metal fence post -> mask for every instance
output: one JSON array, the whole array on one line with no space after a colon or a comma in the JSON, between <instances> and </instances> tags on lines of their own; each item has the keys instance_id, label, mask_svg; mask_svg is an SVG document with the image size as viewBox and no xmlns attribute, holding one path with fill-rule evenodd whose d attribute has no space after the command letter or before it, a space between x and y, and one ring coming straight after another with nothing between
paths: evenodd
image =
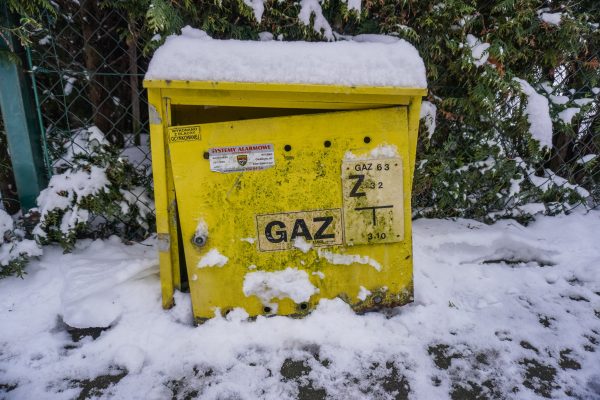
<instances>
[{"instance_id":1,"label":"metal fence post","mask_svg":"<svg viewBox=\"0 0 600 400\"><path fill-rule=\"evenodd\" d=\"M22 49L18 41L5 31L0 39L0 106L7 136L7 140L19 198L22 209L26 211L36 206L36 198L47 183L46 169L44 163L39 127L37 123L34 105L31 96L29 83L24 76L19 58L9 55L22 53ZM10 19L5 6L0 10L1 26L10 26Z\"/></svg>"}]
</instances>

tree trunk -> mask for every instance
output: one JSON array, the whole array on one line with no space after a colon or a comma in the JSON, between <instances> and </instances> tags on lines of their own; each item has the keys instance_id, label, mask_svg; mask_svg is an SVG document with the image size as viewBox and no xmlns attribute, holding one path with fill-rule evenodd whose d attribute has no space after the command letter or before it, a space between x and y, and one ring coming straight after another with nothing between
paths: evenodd
<instances>
[{"instance_id":1,"label":"tree trunk","mask_svg":"<svg viewBox=\"0 0 600 400\"><path fill-rule=\"evenodd\" d=\"M135 22L130 20L129 25L130 36L129 34L127 41L128 48L129 68L131 92L132 126L132 132L134 136L134 143L137 147L141 144L140 135L140 111L139 88L139 82L137 60L138 56L137 51L137 34L135 28Z\"/></svg>"},{"instance_id":2,"label":"tree trunk","mask_svg":"<svg viewBox=\"0 0 600 400\"><path fill-rule=\"evenodd\" d=\"M112 114L111 102L108 94L104 87L104 80L97 73L104 61L100 53L102 51L94 47L95 42L94 35L101 26L101 17L98 7L97 0L82 0L80 12L81 20L82 32L84 40L84 51L85 65L89 80L88 92L88 96L93 108L93 119L94 123L106 136L110 142L122 148L124 141L122 135L114 126L111 120Z\"/></svg>"}]
</instances>

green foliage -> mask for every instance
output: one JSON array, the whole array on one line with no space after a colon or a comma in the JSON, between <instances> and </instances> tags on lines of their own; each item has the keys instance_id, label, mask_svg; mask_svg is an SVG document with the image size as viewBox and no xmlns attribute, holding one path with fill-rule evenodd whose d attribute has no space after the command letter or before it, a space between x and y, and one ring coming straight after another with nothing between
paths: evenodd
<instances>
[{"instance_id":1,"label":"green foliage","mask_svg":"<svg viewBox=\"0 0 600 400\"><path fill-rule=\"evenodd\" d=\"M44 13L51 16L55 15L55 10L49 0L29 0L25 1L19 0L6 0L6 9L0 5L0 13L7 12L11 12L19 17L19 23L15 27L4 22L5 18L2 18L2 23L0 26L0 39L4 42L11 52L15 51L10 35L14 35L20 41L23 46L30 46L32 35L42 27L40 21ZM4 16L8 19L8 15Z\"/></svg>"}]
</instances>

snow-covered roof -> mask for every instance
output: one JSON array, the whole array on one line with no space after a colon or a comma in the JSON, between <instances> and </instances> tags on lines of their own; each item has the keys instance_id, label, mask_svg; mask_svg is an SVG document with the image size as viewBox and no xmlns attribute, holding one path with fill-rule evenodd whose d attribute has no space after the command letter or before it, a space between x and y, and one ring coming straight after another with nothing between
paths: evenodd
<instances>
[{"instance_id":1,"label":"snow-covered roof","mask_svg":"<svg viewBox=\"0 0 600 400\"><path fill-rule=\"evenodd\" d=\"M362 35L346 40L331 42L303 42L218 40L210 38L205 32L185 26L181 35L167 37L165 42L154 54L145 77L146 80L177 80L276 83L317 84L355 86L381 86L423 88L427 87L424 63L415 48L405 40L377 35Z\"/></svg>"}]
</instances>

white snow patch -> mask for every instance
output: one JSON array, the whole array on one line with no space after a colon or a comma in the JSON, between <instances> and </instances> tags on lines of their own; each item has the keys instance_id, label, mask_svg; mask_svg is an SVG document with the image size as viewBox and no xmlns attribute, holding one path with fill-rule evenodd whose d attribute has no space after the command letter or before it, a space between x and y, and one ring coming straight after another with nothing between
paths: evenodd
<instances>
[{"instance_id":1,"label":"white snow patch","mask_svg":"<svg viewBox=\"0 0 600 400\"><path fill-rule=\"evenodd\" d=\"M74 228L80 223L86 223L89 218L89 211L79 208L79 204L85 197L95 195L103 191L107 191L109 182L104 168L100 168L96 166L92 166L87 170L68 171L61 174L53 175L48 184L48 187L41 192L36 200L40 214L40 222L34 230L35 235L44 237L45 233L41 230L41 226L51 211L56 209L67 210L61 219L60 230L65 233Z\"/></svg>"},{"instance_id":2,"label":"white snow patch","mask_svg":"<svg viewBox=\"0 0 600 400\"><path fill-rule=\"evenodd\" d=\"M569 100L569 98L568 96L556 95L550 95L549 98L551 102L558 105L562 105L566 104Z\"/></svg>"},{"instance_id":3,"label":"white snow patch","mask_svg":"<svg viewBox=\"0 0 600 400\"><path fill-rule=\"evenodd\" d=\"M539 14L540 21L541 20L550 25L556 26L560 25L563 13L560 12L554 13L543 12Z\"/></svg>"},{"instance_id":4,"label":"white snow patch","mask_svg":"<svg viewBox=\"0 0 600 400\"><path fill-rule=\"evenodd\" d=\"M518 78L514 78L520 85L523 92L527 97L526 113L530 124L530 131L532 138L538 141L541 148L552 148L552 121L549 112L549 108L548 99L536 92L534 88L526 81Z\"/></svg>"},{"instance_id":5,"label":"white snow patch","mask_svg":"<svg viewBox=\"0 0 600 400\"><path fill-rule=\"evenodd\" d=\"M325 279L325 274L321 271L316 271L311 273L313 274L311 275L317 276L321 279Z\"/></svg>"},{"instance_id":6,"label":"white snow patch","mask_svg":"<svg viewBox=\"0 0 600 400\"><path fill-rule=\"evenodd\" d=\"M243 308L239 307L234 307L225 317L227 321L232 322L240 323L240 322L248 320L249 316L249 314Z\"/></svg>"},{"instance_id":7,"label":"white snow patch","mask_svg":"<svg viewBox=\"0 0 600 400\"><path fill-rule=\"evenodd\" d=\"M420 119L423 120L428 133L428 138L431 139L436 127L436 121L437 107L432 103L428 101L423 101L421 105L420 115Z\"/></svg>"},{"instance_id":8,"label":"white snow patch","mask_svg":"<svg viewBox=\"0 0 600 400\"><path fill-rule=\"evenodd\" d=\"M13 241L3 242L1 235L0 237L0 266L7 266L10 262L15 260L22 256L29 258L30 257L37 257L43 255L43 249L39 246L35 240L23 239L18 238ZM1 209L0 212L4 212Z\"/></svg>"},{"instance_id":9,"label":"white snow patch","mask_svg":"<svg viewBox=\"0 0 600 400\"><path fill-rule=\"evenodd\" d=\"M362 286L360 286L359 292L357 296L358 299L362 301L365 301L368 296L371 295L371 291Z\"/></svg>"},{"instance_id":10,"label":"white snow patch","mask_svg":"<svg viewBox=\"0 0 600 400\"><path fill-rule=\"evenodd\" d=\"M46 35L38 41L38 44L41 45L45 45L49 44L52 38L52 36L48 35Z\"/></svg>"},{"instance_id":11,"label":"white snow patch","mask_svg":"<svg viewBox=\"0 0 600 400\"><path fill-rule=\"evenodd\" d=\"M207 238L209 233L208 225L204 219L200 218L198 220L194 234L196 236L200 236L204 238Z\"/></svg>"},{"instance_id":12,"label":"white snow patch","mask_svg":"<svg viewBox=\"0 0 600 400\"><path fill-rule=\"evenodd\" d=\"M101 147L110 145L110 143L106 138L102 131L97 126L89 126L91 127L74 130L70 140L64 145L62 150L63 154L60 159L56 160L53 164L53 167L59 170L71 166L77 156L93 154L98 151Z\"/></svg>"},{"instance_id":13,"label":"white snow patch","mask_svg":"<svg viewBox=\"0 0 600 400\"><path fill-rule=\"evenodd\" d=\"M361 9L361 4L362 0L342 0L343 2L347 4L348 10L353 10L359 13L360 13Z\"/></svg>"},{"instance_id":14,"label":"white snow patch","mask_svg":"<svg viewBox=\"0 0 600 400\"><path fill-rule=\"evenodd\" d=\"M5 235L5 234L11 232L14 228L14 223L12 218L7 212L2 209L0 209L0 241L1 243L3 239Z\"/></svg>"},{"instance_id":15,"label":"white snow patch","mask_svg":"<svg viewBox=\"0 0 600 400\"><path fill-rule=\"evenodd\" d=\"M75 83L77 79L75 77L66 75L62 77L66 82L64 86L64 94L65 96L69 96L72 92Z\"/></svg>"},{"instance_id":16,"label":"white snow patch","mask_svg":"<svg viewBox=\"0 0 600 400\"><path fill-rule=\"evenodd\" d=\"M262 16L264 12L264 0L243 0L245 4L253 9L253 11L256 21L260 23Z\"/></svg>"},{"instance_id":17,"label":"white snow patch","mask_svg":"<svg viewBox=\"0 0 600 400\"><path fill-rule=\"evenodd\" d=\"M62 274L62 284L60 296L60 313L64 322L74 328L107 327L113 324L122 314L122 296L135 296L134 292L128 293L121 290L124 283L143 278L158 273L158 265L153 247L142 244L137 244L129 246L125 245L116 237L112 237L108 240L84 241L79 243L80 249L75 253L80 253L85 250L82 255L67 254L63 257L63 261L58 267Z\"/></svg>"},{"instance_id":18,"label":"white snow patch","mask_svg":"<svg viewBox=\"0 0 600 400\"><path fill-rule=\"evenodd\" d=\"M423 88L427 86L424 64L416 49L405 40L396 40L391 43L346 41L330 42L300 42L217 40L211 39L205 32L186 27L179 36L169 36L161 47L157 49L150 63L145 79L248 82L327 84L369 86L419 87ZM319 5L315 0L309 1L303 0L302 4L308 3Z\"/></svg>"},{"instance_id":19,"label":"white snow patch","mask_svg":"<svg viewBox=\"0 0 600 400\"><path fill-rule=\"evenodd\" d=\"M259 35L259 40L262 41L270 41L274 40L274 37L272 33L268 32L264 31L266 32L260 32Z\"/></svg>"},{"instance_id":20,"label":"white snow patch","mask_svg":"<svg viewBox=\"0 0 600 400\"><path fill-rule=\"evenodd\" d=\"M313 247L312 243L308 243L303 237L298 237L294 239L293 243L293 247L294 247L300 250L304 253L307 253Z\"/></svg>"},{"instance_id":21,"label":"white snow patch","mask_svg":"<svg viewBox=\"0 0 600 400\"><path fill-rule=\"evenodd\" d=\"M573 107L565 109L558 114L558 117L563 123L567 124L571 124L573 117L577 115L581 110L580 108Z\"/></svg>"},{"instance_id":22,"label":"white snow patch","mask_svg":"<svg viewBox=\"0 0 600 400\"><path fill-rule=\"evenodd\" d=\"M118 366L125 368L129 374L138 374L142 369L146 356L143 350L139 347L135 345L123 345L117 349L114 359L114 363Z\"/></svg>"},{"instance_id":23,"label":"white snow patch","mask_svg":"<svg viewBox=\"0 0 600 400\"><path fill-rule=\"evenodd\" d=\"M205 254L199 261L197 266L198 268L215 267L223 267L228 262L229 258L221 254L218 249L213 248Z\"/></svg>"},{"instance_id":24,"label":"white snow patch","mask_svg":"<svg viewBox=\"0 0 600 400\"><path fill-rule=\"evenodd\" d=\"M296 303L300 303L308 301L312 295L319 291L310 281L307 272L289 267L284 270L275 272L258 271L245 274L243 285L243 293L247 296L255 295L260 299L263 304L267 304L274 299L279 299L290 298Z\"/></svg>"},{"instance_id":25,"label":"white snow patch","mask_svg":"<svg viewBox=\"0 0 600 400\"><path fill-rule=\"evenodd\" d=\"M580 99L575 99L574 102L581 107L582 107L594 101L594 99L586 98L578 98Z\"/></svg>"},{"instance_id":26,"label":"white snow patch","mask_svg":"<svg viewBox=\"0 0 600 400\"><path fill-rule=\"evenodd\" d=\"M595 154L588 154L578 159L576 162L581 165L586 164L595 159L599 156Z\"/></svg>"},{"instance_id":27,"label":"white snow patch","mask_svg":"<svg viewBox=\"0 0 600 400\"><path fill-rule=\"evenodd\" d=\"M489 53L488 50L491 44L482 42L472 34L468 34L466 38L468 46L471 50L473 60L473 64L478 67L484 65L487 61L489 57Z\"/></svg>"},{"instance_id":28,"label":"white snow patch","mask_svg":"<svg viewBox=\"0 0 600 400\"><path fill-rule=\"evenodd\" d=\"M396 145L389 145L383 144L376 147L369 152L365 154L361 154L357 155L350 151L346 151L344 155L344 159L349 161L353 160L372 159L392 158L398 156L398 150Z\"/></svg>"},{"instance_id":29,"label":"white snow patch","mask_svg":"<svg viewBox=\"0 0 600 400\"><path fill-rule=\"evenodd\" d=\"M310 26L311 17L314 16L313 28L317 33L321 33L328 40L333 40L334 38L331 26L323 15L321 5L322 0L301 0L300 4L301 8L298 17L303 24L307 26Z\"/></svg>"},{"instance_id":30,"label":"white snow patch","mask_svg":"<svg viewBox=\"0 0 600 400\"><path fill-rule=\"evenodd\" d=\"M377 271L381 271L382 267L380 263L373 259L368 256L364 256L351 254L346 254L334 253L326 250L318 249L318 256L321 258L325 258L330 264L339 265L351 265L356 263L358 264L369 265L376 269Z\"/></svg>"}]
</instances>

